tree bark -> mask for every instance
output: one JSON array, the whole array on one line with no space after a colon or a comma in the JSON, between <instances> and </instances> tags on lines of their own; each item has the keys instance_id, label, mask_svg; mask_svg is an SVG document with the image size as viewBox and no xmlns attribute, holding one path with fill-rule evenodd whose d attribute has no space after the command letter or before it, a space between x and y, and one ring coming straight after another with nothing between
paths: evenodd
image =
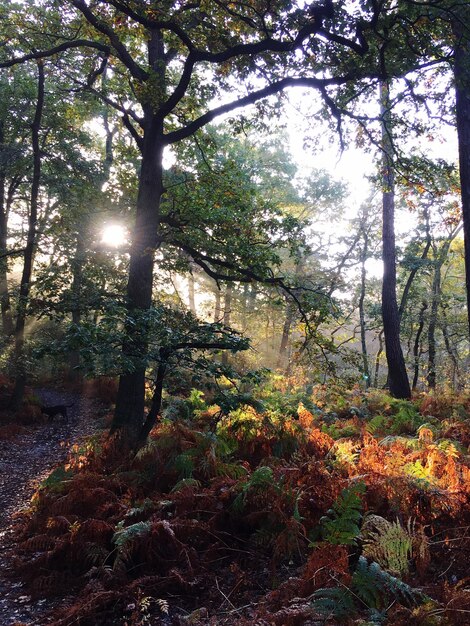
<instances>
[{"instance_id":1,"label":"tree bark","mask_svg":"<svg viewBox=\"0 0 470 626\"><path fill-rule=\"evenodd\" d=\"M279 369L288 366L288 349L291 329L295 314L295 304L287 300L285 308L285 316L282 333L278 356L277 366Z\"/></svg>"},{"instance_id":2,"label":"tree bark","mask_svg":"<svg viewBox=\"0 0 470 626\"><path fill-rule=\"evenodd\" d=\"M380 358L383 352L383 329L379 332L378 339L379 343L379 347L377 351L375 359L374 376L373 386L377 389L378 383L379 374L380 366Z\"/></svg>"},{"instance_id":3,"label":"tree bark","mask_svg":"<svg viewBox=\"0 0 470 626\"><path fill-rule=\"evenodd\" d=\"M125 325L126 337L122 347L124 358L132 364L129 370L120 376L115 410L111 431L122 430L126 443L132 447L138 443L144 418L145 398L145 376L147 364L148 344L148 325L144 317L152 305L154 254L159 241L159 223L161 199L163 192L163 153L164 147L163 116L155 112L158 107L149 98L149 102L143 104L142 139L139 143L142 158L139 179L136 215L130 254L129 273L126 293L127 299L127 320ZM156 98L162 99L166 98L165 79L166 67L163 40L160 30L154 29L148 42L148 60L158 86L154 91Z\"/></svg>"},{"instance_id":4,"label":"tree bark","mask_svg":"<svg viewBox=\"0 0 470 626\"><path fill-rule=\"evenodd\" d=\"M413 346L413 354L414 372L412 384L412 389L415 390L417 386L419 377L420 347L421 343L421 337L424 329L424 325L425 321L424 316L426 310L428 306L427 302L423 300L420 310L419 315L418 328Z\"/></svg>"},{"instance_id":5,"label":"tree bark","mask_svg":"<svg viewBox=\"0 0 470 626\"><path fill-rule=\"evenodd\" d=\"M29 298L36 242L39 194L41 171L40 131L44 104L44 92L45 78L43 60L37 62L38 72L38 85L35 115L31 127L33 162L33 171L31 189L27 239L24 255L24 262L19 294L18 309L15 332L15 353L14 358L16 374L15 379L15 384L11 400L11 407L16 410L20 407L23 399L27 376L26 366L24 360L24 346L26 315L26 311Z\"/></svg>"},{"instance_id":6,"label":"tree bark","mask_svg":"<svg viewBox=\"0 0 470 626\"><path fill-rule=\"evenodd\" d=\"M366 388L370 387L371 382L370 378L369 357L368 359L366 336L366 328L364 304L366 292L366 269L365 264L368 258L369 238L366 225L364 222L361 226L363 237L363 245L360 256L361 270L360 294L358 303L360 324L361 346L361 351L363 363L363 374Z\"/></svg>"},{"instance_id":7,"label":"tree bark","mask_svg":"<svg viewBox=\"0 0 470 626\"><path fill-rule=\"evenodd\" d=\"M224 326L229 327L231 322L231 318L232 298L233 288L231 284L228 284L226 287L224 301L224 309L223 320ZM228 351L224 350L222 354L221 362L225 365L229 364L228 363Z\"/></svg>"},{"instance_id":8,"label":"tree bark","mask_svg":"<svg viewBox=\"0 0 470 626\"><path fill-rule=\"evenodd\" d=\"M400 341L400 324L396 292L396 255L394 217L395 209L393 155L393 150L390 133L391 129L389 86L387 82L381 82L381 91L382 144L383 154L382 162L383 174L383 229L382 233L384 273L382 287L382 313L386 355L388 367L388 376L390 392L394 397L406 399L411 397L411 391Z\"/></svg>"},{"instance_id":9,"label":"tree bark","mask_svg":"<svg viewBox=\"0 0 470 626\"><path fill-rule=\"evenodd\" d=\"M127 300L128 322L126 326L126 339L123 346L123 355L132 362L132 370L121 375L119 382L115 413L112 425L112 431L119 429L124 430L131 445L138 440L142 425L144 412L146 357L148 348L147 327L141 316L151 308L152 298L154 255L158 240L158 227L161 197L163 190L162 178L163 132L161 121L155 117L151 110L147 108L146 113L144 141L139 182L136 218L132 242L127 290Z\"/></svg>"},{"instance_id":10,"label":"tree bark","mask_svg":"<svg viewBox=\"0 0 470 626\"><path fill-rule=\"evenodd\" d=\"M4 136L4 122L0 119L0 217L0 253L5 254L7 251L7 237L8 207L6 195L6 179L3 154L5 137ZM2 323L3 337L8 338L12 336L14 330L8 284L8 261L6 255L0 259L0 304Z\"/></svg>"},{"instance_id":11,"label":"tree bark","mask_svg":"<svg viewBox=\"0 0 470 626\"><path fill-rule=\"evenodd\" d=\"M196 316L197 312L195 300L195 282L193 272L191 268L188 277L188 298L189 308L192 314Z\"/></svg>"},{"instance_id":12,"label":"tree bark","mask_svg":"<svg viewBox=\"0 0 470 626\"><path fill-rule=\"evenodd\" d=\"M454 49L454 70L456 105L456 121L459 151L459 162L464 241L465 270L466 276L467 312L470 336L470 37L468 33L468 21L470 14L468 7L463 6L456 9L457 14L452 21L452 28L455 40Z\"/></svg>"}]
</instances>

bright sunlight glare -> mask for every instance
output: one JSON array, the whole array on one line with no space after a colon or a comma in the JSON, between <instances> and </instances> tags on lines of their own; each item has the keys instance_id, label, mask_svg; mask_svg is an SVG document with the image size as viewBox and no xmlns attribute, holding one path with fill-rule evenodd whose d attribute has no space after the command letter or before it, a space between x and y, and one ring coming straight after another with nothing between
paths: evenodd
<instances>
[{"instance_id":1,"label":"bright sunlight glare","mask_svg":"<svg viewBox=\"0 0 470 626\"><path fill-rule=\"evenodd\" d=\"M109 224L104 227L102 233L102 237L101 241L105 245L117 248L124 245L127 240L127 236L126 229L122 225L116 224Z\"/></svg>"}]
</instances>

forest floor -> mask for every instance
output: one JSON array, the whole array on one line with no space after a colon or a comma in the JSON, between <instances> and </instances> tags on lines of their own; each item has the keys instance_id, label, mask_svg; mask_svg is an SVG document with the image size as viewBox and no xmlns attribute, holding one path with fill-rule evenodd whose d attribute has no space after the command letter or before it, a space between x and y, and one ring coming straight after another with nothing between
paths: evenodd
<instances>
[{"instance_id":1,"label":"forest floor","mask_svg":"<svg viewBox=\"0 0 470 626\"><path fill-rule=\"evenodd\" d=\"M30 500L38 486L55 466L66 459L72 446L96 431L98 425L96 420L97 410L101 404L97 401L71 392L46 389L36 389L35 393L44 406L54 406L59 404L72 405L67 411L68 419L64 419L59 415L45 423L28 428L26 432L17 435L14 439L0 440L0 626L9 626L16 623L45 624L43 614L52 607L50 600L33 600L25 591L22 584L9 579L9 571L16 552L12 539L14 522L30 504Z\"/></svg>"}]
</instances>

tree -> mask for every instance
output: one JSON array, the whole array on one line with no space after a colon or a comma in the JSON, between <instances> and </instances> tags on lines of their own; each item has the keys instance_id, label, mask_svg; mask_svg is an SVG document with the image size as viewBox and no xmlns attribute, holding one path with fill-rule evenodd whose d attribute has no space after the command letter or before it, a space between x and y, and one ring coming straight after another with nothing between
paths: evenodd
<instances>
[{"instance_id":1,"label":"tree","mask_svg":"<svg viewBox=\"0 0 470 626\"><path fill-rule=\"evenodd\" d=\"M383 170L383 222L382 227L384 272L382 287L382 312L389 385L392 395L398 398L411 398L411 391L400 341L400 326L396 290L396 254L394 221L395 199L395 188L391 134L390 100L388 83L382 81L381 88L381 103L383 154L382 164Z\"/></svg>"},{"instance_id":2,"label":"tree","mask_svg":"<svg viewBox=\"0 0 470 626\"><path fill-rule=\"evenodd\" d=\"M83 0L70 0L69 4L75 8L97 37L89 40L57 37L47 49L30 53L0 64L4 66L77 48L99 51L101 57L82 83L84 88L94 89L94 81L108 64L116 72L126 74L132 90L121 99L99 94L122 113L124 123L139 147L141 160L135 222L131 248L127 298L129 321L123 349L126 354L145 353L147 349L146 332L135 333L132 317L150 308L152 302L153 256L159 241L159 220L161 199L164 194L162 158L164 149L192 135L215 117L261 100L296 84L322 88L326 85L348 80L350 75L335 77L297 75L296 51L317 48L316 41L330 42L333 47L342 46L360 55L366 49L360 24L344 25L344 36L336 31L334 6L330 1L303 11L289 4L272 7L270 3L257 8L211 2L206 10L194 5L175 6L166 2L155 8L151 6L135 6L125 2L106 2L90 5ZM134 371L121 375L115 415L115 426L125 428L132 439L139 431L143 416L145 370L137 365ZM266 78L264 86L252 88L229 103L209 108L205 103L232 82L238 75L247 85L251 77ZM69 32L78 24L77 17L65 12L60 16ZM135 96L142 111L123 103ZM287 62L292 66L291 76L283 71ZM211 82L204 81L204 72L212 72ZM141 44L147 42L145 55Z\"/></svg>"}]
</instances>

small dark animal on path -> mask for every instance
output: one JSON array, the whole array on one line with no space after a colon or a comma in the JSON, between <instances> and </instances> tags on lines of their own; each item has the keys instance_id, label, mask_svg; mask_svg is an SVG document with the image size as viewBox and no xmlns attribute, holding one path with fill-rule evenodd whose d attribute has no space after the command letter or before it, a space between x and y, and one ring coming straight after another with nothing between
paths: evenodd
<instances>
[{"instance_id":1,"label":"small dark animal on path","mask_svg":"<svg viewBox=\"0 0 470 626\"><path fill-rule=\"evenodd\" d=\"M75 404L73 402L72 404L66 405L42 406L41 407L41 412L49 417L49 419L53 419L55 416L60 415L64 420L68 420L67 409L71 407Z\"/></svg>"}]
</instances>

